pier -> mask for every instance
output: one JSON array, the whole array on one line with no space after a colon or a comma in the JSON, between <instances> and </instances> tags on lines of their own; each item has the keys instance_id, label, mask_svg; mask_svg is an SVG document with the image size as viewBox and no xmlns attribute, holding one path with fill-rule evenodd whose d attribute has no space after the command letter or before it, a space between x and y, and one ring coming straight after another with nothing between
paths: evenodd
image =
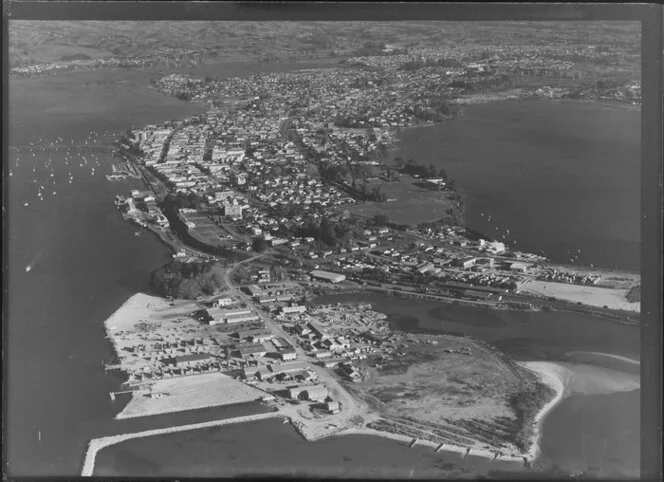
<instances>
[{"instance_id":1,"label":"pier","mask_svg":"<svg viewBox=\"0 0 664 482\"><path fill-rule=\"evenodd\" d=\"M435 448L434 452L437 453L441 451L439 450L442 450L445 444L446 443L441 443Z\"/></svg>"},{"instance_id":2,"label":"pier","mask_svg":"<svg viewBox=\"0 0 664 482\"><path fill-rule=\"evenodd\" d=\"M417 438L413 438L411 442L409 444L409 448L411 448L415 446L415 445L418 441L418 439Z\"/></svg>"},{"instance_id":3,"label":"pier","mask_svg":"<svg viewBox=\"0 0 664 482\"><path fill-rule=\"evenodd\" d=\"M110 399L114 402L116 400L116 396L118 395L130 393L133 393L139 390L122 390L124 391L109 392Z\"/></svg>"},{"instance_id":4,"label":"pier","mask_svg":"<svg viewBox=\"0 0 664 482\"><path fill-rule=\"evenodd\" d=\"M81 476L88 477L93 475L96 456L99 451L106 447L132 439L161 435L185 431L195 430L233 424L264 420L275 418L283 418L281 414L272 412L271 413L251 415L186 425L157 429L134 433L118 435L93 439L89 442L82 469Z\"/></svg>"}]
</instances>

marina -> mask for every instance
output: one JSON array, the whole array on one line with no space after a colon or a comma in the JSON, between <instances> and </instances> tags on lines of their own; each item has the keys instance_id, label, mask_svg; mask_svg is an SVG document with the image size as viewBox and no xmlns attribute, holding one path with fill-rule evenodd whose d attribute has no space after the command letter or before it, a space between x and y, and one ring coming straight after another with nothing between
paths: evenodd
<instances>
[{"instance_id":1,"label":"marina","mask_svg":"<svg viewBox=\"0 0 664 482\"><path fill-rule=\"evenodd\" d=\"M45 201L48 195L55 197L59 194L56 188L59 184L66 184L73 185L76 180L83 181L90 177L96 176L113 155L110 146L105 147L101 144L92 145L85 143L73 145L67 145L59 138L51 140L40 139L40 144L30 143L26 145L12 147L16 154L14 167L9 170L12 177L21 169L20 157L28 155L33 159L30 179L23 179L23 182L37 184L35 199L41 202ZM87 139L92 140L96 134L92 131ZM30 206L31 201L27 200L22 204L26 207ZM134 178L135 171L128 170ZM49 190L46 186L54 188ZM78 169L72 169L75 165Z\"/></svg>"}]
</instances>

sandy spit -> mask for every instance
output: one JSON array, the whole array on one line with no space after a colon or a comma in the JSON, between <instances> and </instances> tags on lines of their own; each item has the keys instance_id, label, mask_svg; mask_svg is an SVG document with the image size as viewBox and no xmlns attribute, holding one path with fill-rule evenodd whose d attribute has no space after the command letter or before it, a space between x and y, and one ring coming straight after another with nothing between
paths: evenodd
<instances>
[{"instance_id":1,"label":"sandy spit","mask_svg":"<svg viewBox=\"0 0 664 482\"><path fill-rule=\"evenodd\" d=\"M541 382L549 386L556 392L554 397L546 404L542 408L535 418L533 423L535 424L531 447L525 456L531 461L535 459L539 456L540 450L539 443L541 435L541 426L543 421L546 416L568 393L568 388L571 378L571 374L565 367L555 363L549 362L519 362L521 366L534 372L539 376Z\"/></svg>"}]
</instances>

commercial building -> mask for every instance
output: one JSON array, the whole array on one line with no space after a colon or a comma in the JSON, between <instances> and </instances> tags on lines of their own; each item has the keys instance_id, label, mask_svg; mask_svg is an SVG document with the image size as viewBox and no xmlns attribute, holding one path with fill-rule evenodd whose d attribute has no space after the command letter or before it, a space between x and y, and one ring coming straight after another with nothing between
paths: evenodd
<instances>
[{"instance_id":1,"label":"commercial building","mask_svg":"<svg viewBox=\"0 0 664 482\"><path fill-rule=\"evenodd\" d=\"M338 283L343 281L346 279L345 275L326 271L320 270L313 270L310 274L313 278L333 283Z\"/></svg>"},{"instance_id":2,"label":"commercial building","mask_svg":"<svg viewBox=\"0 0 664 482\"><path fill-rule=\"evenodd\" d=\"M291 347L292 348L287 348L280 351L278 353L279 356L282 361L291 361L296 359L297 357L297 353L295 349Z\"/></svg>"},{"instance_id":3,"label":"commercial building","mask_svg":"<svg viewBox=\"0 0 664 482\"><path fill-rule=\"evenodd\" d=\"M258 316L254 314L251 310L225 310L218 307L207 308L207 320L210 325L215 325L223 323L235 323L243 321L253 321L258 319Z\"/></svg>"},{"instance_id":4,"label":"commercial building","mask_svg":"<svg viewBox=\"0 0 664 482\"><path fill-rule=\"evenodd\" d=\"M209 354L205 353L199 354L182 355L173 357L172 362L177 368L196 366L201 364L214 362L215 358Z\"/></svg>"},{"instance_id":5,"label":"commercial building","mask_svg":"<svg viewBox=\"0 0 664 482\"><path fill-rule=\"evenodd\" d=\"M318 385L303 386L297 387L292 387L288 389L288 394L289 398L294 399L306 400L318 402L324 401L329 395L328 389L323 385L318 384Z\"/></svg>"},{"instance_id":6,"label":"commercial building","mask_svg":"<svg viewBox=\"0 0 664 482\"><path fill-rule=\"evenodd\" d=\"M294 330L297 334L301 336L305 336L313 331L311 329L308 325L303 324L299 324L295 326Z\"/></svg>"},{"instance_id":7,"label":"commercial building","mask_svg":"<svg viewBox=\"0 0 664 482\"><path fill-rule=\"evenodd\" d=\"M290 363L285 363L277 365L273 364L270 367L271 372L275 375L283 373L291 373L308 369L308 364L304 362L292 362Z\"/></svg>"},{"instance_id":8,"label":"commercial building","mask_svg":"<svg viewBox=\"0 0 664 482\"><path fill-rule=\"evenodd\" d=\"M434 268L434 264L430 262L426 262L417 266L416 269L420 274L423 274L433 269Z\"/></svg>"},{"instance_id":9,"label":"commercial building","mask_svg":"<svg viewBox=\"0 0 664 482\"><path fill-rule=\"evenodd\" d=\"M469 268L473 266L476 262L478 258L468 256L468 257L461 258L457 260L456 260L455 264L458 266L465 268Z\"/></svg>"},{"instance_id":10,"label":"commercial building","mask_svg":"<svg viewBox=\"0 0 664 482\"><path fill-rule=\"evenodd\" d=\"M261 343L270 340L274 338L274 334L266 330L262 329L251 329L249 330L242 330L237 332L237 335L240 340L248 340L254 343Z\"/></svg>"},{"instance_id":11,"label":"commercial building","mask_svg":"<svg viewBox=\"0 0 664 482\"><path fill-rule=\"evenodd\" d=\"M501 242L493 241L488 243L487 242L486 249L487 251L495 254L501 254L505 252L506 250L505 244Z\"/></svg>"},{"instance_id":12,"label":"commercial building","mask_svg":"<svg viewBox=\"0 0 664 482\"><path fill-rule=\"evenodd\" d=\"M517 262L515 262L510 264L509 268L511 271L525 273L529 271L530 265L529 263Z\"/></svg>"},{"instance_id":13,"label":"commercial building","mask_svg":"<svg viewBox=\"0 0 664 482\"><path fill-rule=\"evenodd\" d=\"M489 267L492 268L495 266L495 259L490 257L486 257L488 258L479 258L476 262L476 264L480 265L484 265Z\"/></svg>"},{"instance_id":14,"label":"commercial building","mask_svg":"<svg viewBox=\"0 0 664 482\"><path fill-rule=\"evenodd\" d=\"M330 339L330 335L319 325L314 321L309 321L308 324L309 328L310 328L314 335L322 340Z\"/></svg>"},{"instance_id":15,"label":"commercial building","mask_svg":"<svg viewBox=\"0 0 664 482\"><path fill-rule=\"evenodd\" d=\"M249 314L251 315L244 315L232 316L226 317L224 321L229 324L248 322L256 321L260 320L260 316L253 314Z\"/></svg>"},{"instance_id":16,"label":"commercial building","mask_svg":"<svg viewBox=\"0 0 664 482\"><path fill-rule=\"evenodd\" d=\"M247 367L243 368L242 373L242 378L249 380L255 379L264 380L271 378L272 374L264 365L259 367Z\"/></svg>"},{"instance_id":17,"label":"commercial building","mask_svg":"<svg viewBox=\"0 0 664 482\"><path fill-rule=\"evenodd\" d=\"M259 357L264 356L267 352L266 348L260 343L254 343L250 344L239 345L235 350L239 353L242 358L246 358L250 356Z\"/></svg>"},{"instance_id":18,"label":"commercial building","mask_svg":"<svg viewBox=\"0 0 664 482\"><path fill-rule=\"evenodd\" d=\"M218 307L222 307L231 305L232 303L233 305L233 300L230 298L220 298L215 301L215 302Z\"/></svg>"},{"instance_id":19,"label":"commercial building","mask_svg":"<svg viewBox=\"0 0 664 482\"><path fill-rule=\"evenodd\" d=\"M347 359L342 357L343 358L329 358L325 359L320 362L318 362L320 366L322 366L326 368L334 368L338 366L338 365L342 363L346 363L348 361Z\"/></svg>"},{"instance_id":20,"label":"commercial building","mask_svg":"<svg viewBox=\"0 0 664 482\"><path fill-rule=\"evenodd\" d=\"M300 313L304 313L307 309L306 306L302 305L297 305L295 306L287 306L282 308L282 314Z\"/></svg>"}]
</instances>

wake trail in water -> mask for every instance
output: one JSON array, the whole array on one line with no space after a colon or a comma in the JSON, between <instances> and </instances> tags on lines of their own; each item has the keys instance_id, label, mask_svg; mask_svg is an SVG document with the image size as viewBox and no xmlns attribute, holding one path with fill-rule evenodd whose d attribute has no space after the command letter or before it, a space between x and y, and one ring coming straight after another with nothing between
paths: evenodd
<instances>
[{"instance_id":1,"label":"wake trail in water","mask_svg":"<svg viewBox=\"0 0 664 482\"><path fill-rule=\"evenodd\" d=\"M47 250L43 249L37 252L37 253L32 259L25 267L25 271L28 272L32 271L40 261L44 259L44 254L45 256Z\"/></svg>"},{"instance_id":2,"label":"wake trail in water","mask_svg":"<svg viewBox=\"0 0 664 482\"><path fill-rule=\"evenodd\" d=\"M573 357L586 354L602 357L605 357L620 361L634 365L640 365L640 361L638 360L622 356L606 353L599 352L581 351L574 352L569 352L568 355Z\"/></svg>"}]
</instances>

